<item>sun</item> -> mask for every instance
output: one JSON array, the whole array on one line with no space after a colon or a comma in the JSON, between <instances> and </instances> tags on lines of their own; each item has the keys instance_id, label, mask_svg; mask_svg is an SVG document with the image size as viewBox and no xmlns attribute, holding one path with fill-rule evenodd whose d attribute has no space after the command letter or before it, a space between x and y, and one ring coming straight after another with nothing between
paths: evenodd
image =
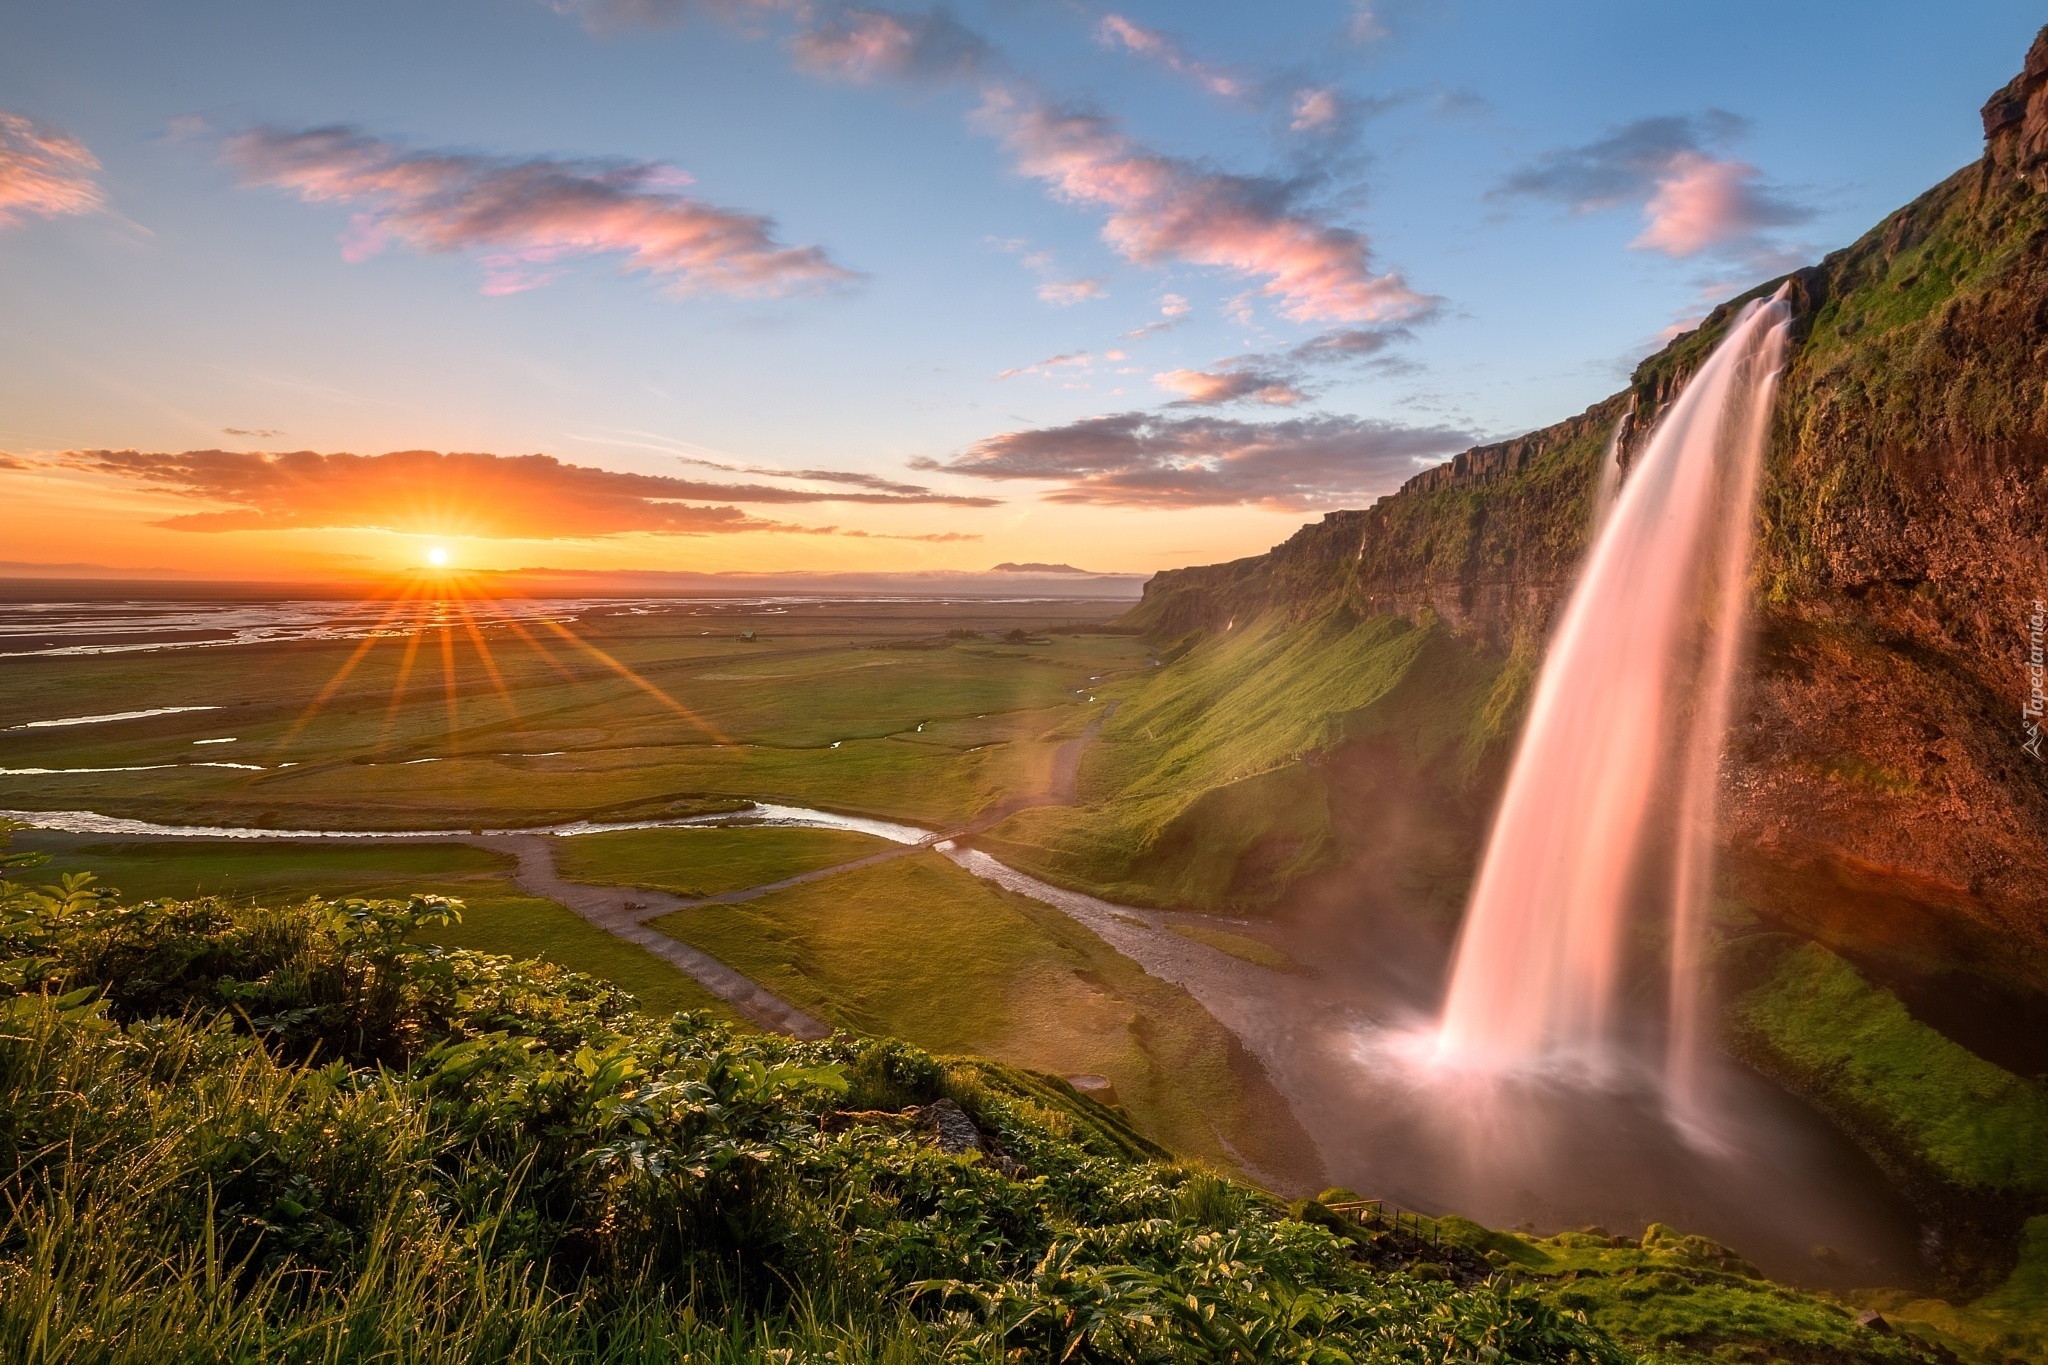
<instances>
[{"instance_id":1,"label":"sun","mask_svg":"<svg viewBox=\"0 0 2048 1365\"><path fill-rule=\"evenodd\" d=\"M430 565L437 567L445 566L449 560L449 552L444 548L436 545L427 551L427 560Z\"/></svg>"}]
</instances>

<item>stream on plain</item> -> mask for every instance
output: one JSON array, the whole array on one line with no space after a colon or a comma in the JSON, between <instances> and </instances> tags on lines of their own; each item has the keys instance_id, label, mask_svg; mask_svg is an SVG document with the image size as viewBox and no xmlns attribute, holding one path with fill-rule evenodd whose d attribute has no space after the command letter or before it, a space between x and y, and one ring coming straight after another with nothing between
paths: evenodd
<instances>
[{"instance_id":1,"label":"stream on plain","mask_svg":"<svg viewBox=\"0 0 2048 1365\"><path fill-rule=\"evenodd\" d=\"M1318 954L1325 971L1308 977L1263 968L1172 931L1172 925L1205 918L1129 907L1055 887L919 827L794 807L758 805L750 811L671 820L568 824L475 833L575 835L619 830L745 823L854 830L902 844L927 843L970 873L1063 911L1152 975L1186 989L1257 1058L1322 1157L1324 1181L1428 1213L1458 1212L1488 1225L1544 1233L1593 1225L1632 1235L1654 1220L1724 1242L1779 1280L1817 1287L1918 1286L1925 1282L1923 1231L1910 1206L1863 1154L1808 1105L1726 1058L1715 1057L1716 1128L1690 1141L1667 1120L1660 1095L1647 1075L1610 1074L1594 1085L1581 1077L1530 1075L1507 1081L1443 1074L1414 1061L1429 1008L1399 976ZM58 832L139 839L452 841L474 836L461 830L333 831L163 825L81 811L0 811L0 816Z\"/></svg>"}]
</instances>

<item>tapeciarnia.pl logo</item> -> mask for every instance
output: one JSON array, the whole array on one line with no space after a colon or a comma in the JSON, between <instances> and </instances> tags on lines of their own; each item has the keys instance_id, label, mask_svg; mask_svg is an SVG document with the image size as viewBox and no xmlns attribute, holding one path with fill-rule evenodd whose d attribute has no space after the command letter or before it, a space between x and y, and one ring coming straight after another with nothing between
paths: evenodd
<instances>
[{"instance_id":1,"label":"tapeciarnia.pl logo","mask_svg":"<svg viewBox=\"0 0 2048 1365\"><path fill-rule=\"evenodd\" d=\"M2044 656L2044 632L2048 632L2048 601L2037 599L2031 603L2031 611L2027 619L2028 637L2027 669L2029 693L2023 704L2022 721L2026 737L2022 748L2038 760L2043 759L2043 719L2048 710L2048 656Z\"/></svg>"}]
</instances>

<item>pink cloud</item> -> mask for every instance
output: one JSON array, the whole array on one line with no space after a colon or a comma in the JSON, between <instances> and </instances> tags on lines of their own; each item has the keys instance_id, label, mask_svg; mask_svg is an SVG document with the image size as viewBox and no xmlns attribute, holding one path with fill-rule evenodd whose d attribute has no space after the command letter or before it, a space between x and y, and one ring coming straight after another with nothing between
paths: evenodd
<instances>
[{"instance_id":1,"label":"pink cloud","mask_svg":"<svg viewBox=\"0 0 2048 1365\"><path fill-rule=\"evenodd\" d=\"M1293 103L1290 129L1297 132L1310 131L1327 127L1334 123L1342 113L1342 104L1336 91L1329 87L1299 90Z\"/></svg>"},{"instance_id":2,"label":"pink cloud","mask_svg":"<svg viewBox=\"0 0 2048 1365\"><path fill-rule=\"evenodd\" d=\"M1309 396L1286 377L1254 369L1225 369L1214 371L1177 369L1154 376L1154 383L1181 395L1185 404L1206 406L1238 401L1246 401L1275 406L1294 406Z\"/></svg>"},{"instance_id":3,"label":"pink cloud","mask_svg":"<svg viewBox=\"0 0 2048 1365\"><path fill-rule=\"evenodd\" d=\"M1370 360L1407 335L1405 328L1378 329L1340 329L1327 331L1278 354L1243 354L1220 361L1208 369L1177 369L1154 375L1154 383L1180 395L1172 407L1215 406L1237 402L1249 402L1273 406L1293 406L1315 397L1319 386L1312 382L1311 370Z\"/></svg>"},{"instance_id":4,"label":"pink cloud","mask_svg":"<svg viewBox=\"0 0 2048 1365\"><path fill-rule=\"evenodd\" d=\"M1757 166L1707 150L1737 138L1749 128L1746 120L1725 111L1711 110L1699 118L1671 115L1639 119L1585 145L1550 151L1509 175L1493 193L1550 199L1565 204L1576 214L1600 213L1630 202L1641 203L1646 225L1630 246L1684 258L1710 251L1742 262L1751 268L1788 268L1799 253L1767 236L1769 230L1808 222L1814 212L1765 182Z\"/></svg>"},{"instance_id":5,"label":"pink cloud","mask_svg":"<svg viewBox=\"0 0 2048 1365\"><path fill-rule=\"evenodd\" d=\"M1064 276L1050 250L1037 250L1021 256L1021 263L1040 278L1041 282L1036 291L1036 297L1041 301L1064 307L1107 296L1108 291L1104 281L1097 278L1069 278ZM1023 251L1029 244L1028 240L987 238L988 242L1001 250L1014 253Z\"/></svg>"},{"instance_id":6,"label":"pink cloud","mask_svg":"<svg viewBox=\"0 0 2048 1365\"><path fill-rule=\"evenodd\" d=\"M970 80L984 97L975 122L1004 141L1023 173L1044 183L1055 198L1108 212L1103 238L1127 259L1144 264L1175 262L1218 268L1255 281L1283 315L1298 321L1375 322L1418 319L1434 311L1438 300L1415 291L1398 274L1373 272L1367 238L1300 203L1307 180L1219 174L1137 144L1100 116L1058 108L1007 69L1000 51L942 10L912 13L812 0L545 0L592 22L658 21L696 9L727 15L781 16L799 67L853 82ZM1171 36L1111 13L1097 27L1098 40L1165 63L1221 95L1257 95L1239 76L1191 57ZM1310 102L1294 114L1324 138L1352 121L1344 96L1334 90L1305 92ZM1050 301L1072 302L1077 292L1055 289Z\"/></svg>"},{"instance_id":7,"label":"pink cloud","mask_svg":"<svg viewBox=\"0 0 2048 1365\"><path fill-rule=\"evenodd\" d=\"M1037 297L1042 301L1061 306L1067 306L1106 296L1107 289L1101 280L1089 278L1068 280L1051 280L1041 284L1036 291Z\"/></svg>"},{"instance_id":8,"label":"pink cloud","mask_svg":"<svg viewBox=\"0 0 2048 1365\"><path fill-rule=\"evenodd\" d=\"M1295 320L1380 321L1417 317L1431 310L1434 301L1410 288L1397 274L1374 274L1365 237L1293 207L1290 187L1282 182L1210 172L1137 145L1101 116L1057 109L1013 87L989 87L977 118L1003 138L1024 173L1047 184L1056 198L1109 211L1103 239L1126 258L1144 264L1173 260L1220 268L1240 276L1264 279L1259 291L1276 300L1280 312Z\"/></svg>"},{"instance_id":9,"label":"pink cloud","mask_svg":"<svg viewBox=\"0 0 2048 1365\"><path fill-rule=\"evenodd\" d=\"M1016 367L1000 372L995 378L1004 379L1021 374L1051 375L1063 370L1086 371L1093 363L1094 358L1091 352L1085 350L1076 352L1058 354L1024 366Z\"/></svg>"},{"instance_id":10,"label":"pink cloud","mask_svg":"<svg viewBox=\"0 0 2048 1365\"><path fill-rule=\"evenodd\" d=\"M1203 88L1223 98L1237 98L1246 93L1245 82L1225 70L1193 58L1175 38L1161 31L1143 27L1116 13L1109 13L1097 26L1097 39L1106 46L1119 47L1158 62L1175 72L1190 78Z\"/></svg>"},{"instance_id":11,"label":"pink cloud","mask_svg":"<svg viewBox=\"0 0 2048 1365\"><path fill-rule=\"evenodd\" d=\"M47 217L91 212L103 206L104 198L92 175L101 165L81 142L56 129L19 115L0 111L0 227L15 225L28 216Z\"/></svg>"},{"instance_id":12,"label":"pink cloud","mask_svg":"<svg viewBox=\"0 0 2048 1365\"><path fill-rule=\"evenodd\" d=\"M837 10L799 30L791 42L800 66L861 84L881 80L928 79L969 73L982 63L988 51L981 38L942 12L915 15L850 7Z\"/></svg>"},{"instance_id":13,"label":"pink cloud","mask_svg":"<svg viewBox=\"0 0 2048 1365\"><path fill-rule=\"evenodd\" d=\"M1630 246L1686 257L1710 248L1753 238L1760 230L1802 219L1805 215L1785 205L1763 187L1757 167L1737 160L1720 160L1690 149L1673 154L1644 210L1648 225Z\"/></svg>"},{"instance_id":14,"label":"pink cloud","mask_svg":"<svg viewBox=\"0 0 2048 1365\"><path fill-rule=\"evenodd\" d=\"M654 274L673 296L710 292L749 296L783 295L845 284L856 277L817 247L784 248L775 241L771 219L720 207L674 192L688 179L673 167L647 163L495 158L464 153L418 152L338 126L297 132L258 128L226 139L225 155L249 184L286 189L306 201L360 205L344 238L344 258L356 262L395 244L426 252L484 251L485 293L507 294L549 283L576 257L622 256L624 269Z\"/></svg>"}]
</instances>

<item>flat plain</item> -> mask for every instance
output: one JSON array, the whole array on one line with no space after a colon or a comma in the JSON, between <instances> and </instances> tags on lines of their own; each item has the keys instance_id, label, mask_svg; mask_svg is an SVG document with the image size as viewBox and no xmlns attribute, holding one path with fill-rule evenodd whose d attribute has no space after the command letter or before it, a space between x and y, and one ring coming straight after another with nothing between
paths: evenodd
<instances>
[{"instance_id":1,"label":"flat plain","mask_svg":"<svg viewBox=\"0 0 2048 1365\"><path fill-rule=\"evenodd\" d=\"M587 606L552 626L493 624L368 638L0 660L0 809L79 810L172 824L311 830L477 830L737 813L752 801L798 805L949 830L1064 798L1058 754L1106 711L1106 688L1153 671L1151 651L1131 635L1094 630L1123 603L713 603L680 601ZM1066 1074L1102 1075L1142 1129L1177 1150L1256 1170L1300 1161L1299 1135L1253 1061L1187 993L1148 976L1059 912L992 887L928 851L836 874L738 904L695 906L656 924L835 1026ZM613 980L653 1012L731 1009L679 970L551 900L521 889L507 853L452 841L153 840L26 831L17 844L54 855L33 879L86 869L133 897L223 896L271 901L431 892L463 900L464 921L431 934L444 944L551 961ZM557 874L581 885L643 888L692 899L745 891L902 847L870 835L834 830L713 825L588 833L548 840ZM210 707L106 723L8 728L159 707Z\"/></svg>"},{"instance_id":2,"label":"flat plain","mask_svg":"<svg viewBox=\"0 0 2048 1365\"><path fill-rule=\"evenodd\" d=\"M652 818L756 800L809 805L934 825L962 823L1002 801L1028 799L1051 783L1054 750L1087 723L1089 681L1143 670L1147 649L1127 636L1042 631L1114 616L1119 603L679 603L604 605L551 624L492 624L380 637L128 653L0 658L0 809L84 809L169 823L332 829L514 827L569 820ZM60 718L193 705L211 707L107 724L13 729Z\"/></svg>"}]
</instances>

